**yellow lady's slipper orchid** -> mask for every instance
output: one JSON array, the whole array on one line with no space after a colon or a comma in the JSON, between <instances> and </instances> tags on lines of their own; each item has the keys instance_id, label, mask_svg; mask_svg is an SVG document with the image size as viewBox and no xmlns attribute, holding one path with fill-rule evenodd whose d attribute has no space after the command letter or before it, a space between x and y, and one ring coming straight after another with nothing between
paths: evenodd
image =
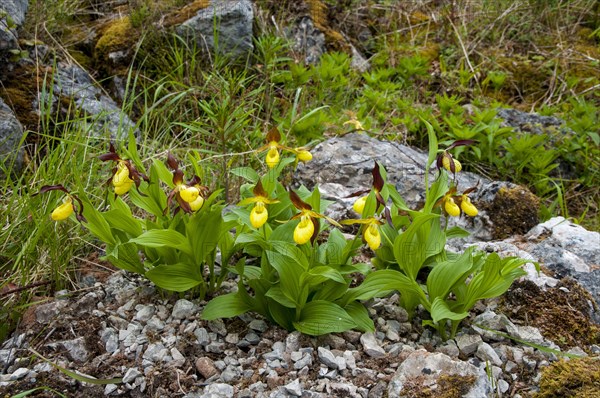
<instances>
[{"instance_id":1,"label":"yellow lady's slipper orchid","mask_svg":"<svg viewBox=\"0 0 600 398\"><path fill-rule=\"evenodd\" d=\"M246 198L239 202L237 206L243 206L254 203L254 207L252 209L249 217L251 223L254 228L260 228L268 221L268 211L266 207L266 204L278 203L278 200L270 199L260 180L259 180L253 189L253 197Z\"/></svg>"},{"instance_id":2,"label":"yellow lady's slipper orchid","mask_svg":"<svg viewBox=\"0 0 600 398\"><path fill-rule=\"evenodd\" d=\"M365 229L363 234L364 238L371 250L375 251L380 247L381 243L381 235L377 223L370 223Z\"/></svg>"},{"instance_id":3,"label":"yellow lady's slipper orchid","mask_svg":"<svg viewBox=\"0 0 600 398\"><path fill-rule=\"evenodd\" d=\"M267 222L268 218L268 212L265 205L263 201L258 201L252 209L249 217L251 223L254 228L259 228Z\"/></svg>"},{"instance_id":4,"label":"yellow lady's slipper orchid","mask_svg":"<svg viewBox=\"0 0 600 398\"><path fill-rule=\"evenodd\" d=\"M280 157L278 149L278 144L275 142L271 142L269 146L269 151L267 152L266 159L266 163L269 168L274 168L279 163Z\"/></svg>"},{"instance_id":5,"label":"yellow lady's slipper orchid","mask_svg":"<svg viewBox=\"0 0 600 398\"><path fill-rule=\"evenodd\" d=\"M343 123L344 127L346 125L350 125L354 127L354 129L360 131L364 131L364 128L361 122L354 117L349 120Z\"/></svg>"},{"instance_id":6,"label":"yellow lady's slipper orchid","mask_svg":"<svg viewBox=\"0 0 600 398\"><path fill-rule=\"evenodd\" d=\"M313 222L310 216L303 215L299 223L294 230L293 238L296 243L301 245L306 243L311 240L312 235L313 236L315 229Z\"/></svg>"},{"instance_id":7,"label":"yellow lady's slipper orchid","mask_svg":"<svg viewBox=\"0 0 600 398\"><path fill-rule=\"evenodd\" d=\"M450 196L449 196L444 199L444 208L447 213L451 216L456 217L460 216L460 210L459 206L455 203L454 199Z\"/></svg>"},{"instance_id":8,"label":"yellow lady's slipper orchid","mask_svg":"<svg viewBox=\"0 0 600 398\"><path fill-rule=\"evenodd\" d=\"M200 192L198 188L194 186L189 186L182 184L178 186L179 190L179 194L182 200L188 203L192 203L193 202L197 199L200 194Z\"/></svg>"},{"instance_id":9,"label":"yellow lady's slipper orchid","mask_svg":"<svg viewBox=\"0 0 600 398\"><path fill-rule=\"evenodd\" d=\"M201 195L197 195L199 196L193 201L188 203L192 211L198 211L203 205L205 200L204 199Z\"/></svg>"},{"instance_id":10,"label":"yellow lady's slipper orchid","mask_svg":"<svg viewBox=\"0 0 600 398\"><path fill-rule=\"evenodd\" d=\"M311 153L307 150L302 149L297 152L297 157L299 161L306 162L310 161L313 157Z\"/></svg>"},{"instance_id":11,"label":"yellow lady's slipper orchid","mask_svg":"<svg viewBox=\"0 0 600 398\"><path fill-rule=\"evenodd\" d=\"M134 180L130 178L129 174L129 170L125 163L120 162L117 167L117 170L113 176L112 182L114 189L116 195L122 195L128 192L134 184Z\"/></svg>"},{"instance_id":12,"label":"yellow lady's slipper orchid","mask_svg":"<svg viewBox=\"0 0 600 398\"><path fill-rule=\"evenodd\" d=\"M442 160L443 167L447 170L452 172L450 162L452 160L454 164L454 172L457 173L461 171L462 170L462 166L460 162L456 159L444 156Z\"/></svg>"},{"instance_id":13,"label":"yellow lady's slipper orchid","mask_svg":"<svg viewBox=\"0 0 600 398\"><path fill-rule=\"evenodd\" d=\"M357 199L353 205L353 208L356 213L361 214L363 213L365 205L367 200L367 196L363 196L358 199Z\"/></svg>"},{"instance_id":14,"label":"yellow lady's slipper orchid","mask_svg":"<svg viewBox=\"0 0 600 398\"><path fill-rule=\"evenodd\" d=\"M472 203L470 199L467 195L462 195L460 207L464 213L468 215L469 216L473 217L477 216L478 212L478 210Z\"/></svg>"},{"instance_id":15,"label":"yellow lady's slipper orchid","mask_svg":"<svg viewBox=\"0 0 600 398\"><path fill-rule=\"evenodd\" d=\"M115 194L119 196L123 195L130 191L134 183L133 179L131 181L123 183L118 186L115 186L114 189Z\"/></svg>"},{"instance_id":16,"label":"yellow lady's slipper orchid","mask_svg":"<svg viewBox=\"0 0 600 398\"><path fill-rule=\"evenodd\" d=\"M52 220L57 221L61 221L67 219L70 215L74 213L74 207L70 196L66 196L63 203L56 208L52 211L51 216Z\"/></svg>"}]
</instances>

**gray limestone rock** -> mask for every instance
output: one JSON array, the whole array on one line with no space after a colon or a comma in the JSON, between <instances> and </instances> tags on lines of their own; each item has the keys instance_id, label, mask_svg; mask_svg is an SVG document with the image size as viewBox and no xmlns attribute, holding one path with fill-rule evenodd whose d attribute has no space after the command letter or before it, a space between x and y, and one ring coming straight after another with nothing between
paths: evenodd
<instances>
[{"instance_id":1,"label":"gray limestone rock","mask_svg":"<svg viewBox=\"0 0 600 398\"><path fill-rule=\"evenodd\" d=\"M193 303L189 301L184 299L179 299L175 304L173 308L172 315L173 319L184 319L192 317L198 310L198 307Z\"/></svg>"},{"instance_id":2,"label":"gray limestone rock","mask_svg":"<svg viewBox=\"0 0 600 398\"><path fill-rule=\"evenodd\" d=\"M297 20L297 21L288 31L287 36L291 39L293 43L292 47L295 53L302 54L304 57L304 62L307 64L317 64L323 54L327 52L324 32L315 27L311 18L306 16Z\"/></svg>"},{"instance_id":3,"label":"gray limestone rock","mask_svg":"<svg viewBox=\"0 0 600 398\"><path fill-rule=\"evenodd\" d=\"M360 341L366 354L371 357L376 358L385 356L385 350L380 346L378 341L373 333L365 333L360 337Z\"/></svg>"},{"instance_id":4,"label":"gray limestone rock","mask_svg":"<svg viewBox=\"0 0 600 398\"><path fill-rule=\"evenodd\" d=\"M442 353L431 353L421 349L413 352L400 365L391 380L388 386L388 396L398 397L403 395L403 391L408 385L412 385L411 389L414 394L415 383L419 383L424 388L433 388L440 376L460 376L464 377L471 376L475 377L475 381L468 392L464 397L475 398L479 398L488 396L492 389L490 382L485 372L466 362L455 360Z\"/></svg>"},{"instance_id":5,"label":"gray limestone rock","mask_svg":"<svg viewBox=\"0 0 600 398\"><path fill-rule=\"evenodd\" d=\"M385 167L388 177L388 182L393 183L401 196L410 208L417 208L425 199L424 179L427 156L425 152L394 142L377 140L364 134L352 133L344 136L331 138L319 144L311 150L313 157L312 161L299 165L295 178L298 185L302 184L312 190L317 184L323 198L334 202L325 213L335 219L351 218L356 217L351 207L357 198L348 196L358 191L368 189L372 186L372 171L375 160ZM480 211L480 216L468 219L461 217L459 224L473 233L473 239L490 240L492 236L492 227L489 220ZM486 178L473 173L463 172L457 174L459 191L479 184L479 190L484 191L491 182ZM434 181L436 174L432 167L430 181Z\"/></svg>"},{"instance_id":6,"label":"gray limestone rock","mask_svg":"<svg viewBox=\"0 0 600 398\"><path fill-rule=\"evenodd\" d=\"M134 122L118 107L116 103L101 90L93 81L89 73L75 65L70 65L60 62L56 65L56 72L54 76L53 102L58 101L58 96L71 97L78 108L85 113L87 126L95 137L110 137L119 141L126 140L131 132L138 138L139 133Z\"/></svg>"},{"instance_id":7,"label":"gray limestone rock","mask_svg":"<svg viewBox=\"0 0 600 398\"><path fill-rule=\"evenodd\" d=\"M233 58L246 57L253 49L253 35L252 28L254 16L251 0L237 0L233 1L215 0L210 2L209 6L198 11L195 16L184 22L176 28L176 32L180 35L194 41L199 48L229 56Z\"/></svg>"},{"instance_id":8,"label":"gray limestone rock","mask_svg":"<svg viewBox=\"0 0 600 398\"><path fill-rule=\"evenodd\" d=\"M17 48L18 42L17 28L23 24L28 7L28 0L0 0L0 52L12 49Z\"/></svg>"},{"instance_id":9,"label":"gray limestone rock","mask_svg":"<svg viewBox=\"0 0 600 398\"><path fill-rule=\"evenodd\" d=\"M0 180L7 177L3 170L6 169L14 174L18 174L21 170L23 166L23 162L24 150L20 145L23 134L23 128L10 108L0 99Z\"/></svg>"}]
</instances>

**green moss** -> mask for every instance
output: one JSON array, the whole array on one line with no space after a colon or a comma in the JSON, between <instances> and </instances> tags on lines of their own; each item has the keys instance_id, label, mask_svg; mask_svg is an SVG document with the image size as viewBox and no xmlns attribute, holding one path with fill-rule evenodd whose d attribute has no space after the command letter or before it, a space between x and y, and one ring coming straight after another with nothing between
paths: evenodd
<instances>
[{"instance_id":1,"label":"green moss","mask_svg":"<svg viewBox=\"0 0 600 398\"><path fill-rule=\"evenodd\" d=\"M600 397L600 358L596 357L595 358L587 357L589 358L573 359L569 360L563 359L543 369L540 381L540 392L533 396L536 398L551 398L567 397L590 398Z\"/></svg>"},{"instance_id":2,"label":"green moss","mask_svg":"<svg viewBox=\"0 0 600 398\"><path fill-rule=\"evenodd\" d=\"M132 41L136 35L135 33L129 17L125 17L115 20L106 25L102 31L101 35L95 46L96 53L98 58L102 58L111 52L126 48Z\"/></svg>"}]
</instances>

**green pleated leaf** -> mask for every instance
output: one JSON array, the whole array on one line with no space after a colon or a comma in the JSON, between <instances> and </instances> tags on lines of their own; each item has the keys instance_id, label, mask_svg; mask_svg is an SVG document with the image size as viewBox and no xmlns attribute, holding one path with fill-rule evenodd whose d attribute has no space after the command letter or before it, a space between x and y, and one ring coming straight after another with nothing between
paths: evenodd
<instances>
[{"instance_id":1,"label":"green pleated leaf","mask_svg":"<svg viewBox=\"0 0 600 398\"><path fill-rule=\"evenodd\" d=\"M156 229L147 231L138 237L131 240L133 242L143 246L156 248L167 247L179 250L189 255L192 255L192 249L186 237L177 231L169 229Z\"/></svg>"},{"instance_id":2,"label":"green pleated leaf","mask_svg":"<svg viewBox=\"0 0 600 398\"><path fill-rule=\"evenodd\" d=\"M357 327L357 323L352 318L342 307L334 303L327 301L316 300L306 304L302 310L299 320L293 323L294 327L299 331L305 334L314 336L337 332L343 332L351 329Z\"/></svg>"},{"instance_id":3,"label":"green pleated leaf","mask_svg":"<svg viewBox=\"0 0 600 398\"><path fill-rule=\"evenodd\" d=\"M267 291L266 296L274 300L280 304L288 308L296 308L296 304L285 295L282 290L280 286L273 286Z\"/></svg>"},{"instance_id":4,"label":"green pleated leaf","mask_svg":"<svg viewBox=\"0 0 600 398\"><path fill-rule=\"evenodd\" d=\"M358 302L353 302L344 307L347 312L350 315L357 325L355 328L362 332L372 332L375 330L373 320L369 316L368 311L364 305Z\"/></svg>"},{"instance_id":5,"label":"green pleated leaf","mask_svg":"<svg viewBox=\"0 0 600 398\"><path fill-rule=\"evenodd\" d=\"M431 311L430 311L433 322L437 324L439 322L446 319L458 321L463 319L468 316L468 312L464 312L458 313L452 311L444 300L437 296L434 300L431 306Z\"/></svg>"},{"instance_id":6,"label":"green pleated leaf","mask_svg":"<svg viewBox=\"0 0 600 398\"><path fill-rule=\"evenodd\" d=\"M109 252L107 246L107 254L104 258L118 268L135 273L144 274L145 270L139 255L137 245L132 242L125 242L127 243L117 245L111 250Z\"/></svg>"},{"instance_id":7,"label":"green pleated leaf","mask_svg":"<svg viewBox=\"0 0 600 398\"><path fill-rule=\"evenodd\" d=\"M177 264L163 265L159 265L146 272L145 276L157 286L170 291L183 292L188 290L198 285L203 282L199 274L199 270L195 270L187 264L179 263Z\"/></svg>"},{"instance_id":8,"label":"green pleated leaf","mask_svg":"<svg viewBox=\"0 0 600 398\"><path fill-rule=\"evenodd\" d=\"M250 310L251 306L244 300L243 296L236 293L230 293L216 297L207 303L202 313L201 318L207 320L212 320L220 318L230 318L244 313Z\"/></svg>"}]
</instances>

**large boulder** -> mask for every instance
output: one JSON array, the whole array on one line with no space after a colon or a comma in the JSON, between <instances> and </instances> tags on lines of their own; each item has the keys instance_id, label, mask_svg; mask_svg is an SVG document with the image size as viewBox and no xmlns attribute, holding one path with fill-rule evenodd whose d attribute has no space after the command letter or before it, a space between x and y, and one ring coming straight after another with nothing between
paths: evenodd
<instances>
[{"instance_id":1,"label":"large boulder","mask_svg":"<svg viewBox=\"0 0 600 398\"><path fill-rule=\"evenodd\" d=\"M252 29L254 16L251 0L238 0L234 1L212 0L208 6L197 11L196 15L177 26L176 32L180 35L194 41L199 48L208 50L213 53L216 49L219 53L235 58L247 56L253 49L253 33Z\"/></svg>"},{"instance_id":2,"label":"large boulder","mask_svg":"<svg viewBox=\"0 0 600 398\"><path fill-rule=\"evenodd\" d=\"M328 215L337 219L356 217L351 210L356 197L349 197L352 193L370 188L372 184L372 171L374 160L381 163L387 171L389 182L393 183L410 208L417 209L424 203L425 197L424 177L428 155L423 151L394 142L383 141L370 137L365 134L354 133L329 139L319 144L312 151L314 160L299 166L295 181L312 189L317 183L324 198L334 202L328 209ZM508 182L493 182L478 174L460 171L457 175L458 190L462 191L470 187L478 186L477 191L470 195L474 203L480 210L480 214L472 219L463 216L459 219L452 219L450 223L459 225L472 232L472 240L487 240L498 239L517 234L523 234L537 224L537 198L525 188ZM432 169L429 182L434 180L437 172Z\"/></svg>"},{"instance_id":3,"label":"large boulder","mask_svg":"<svg viewBox=\"0 0 600 398\"><path fill-rule=\"evenodd\" d=\"M54 78L54 101L60 96L70 98L74 103L88 118L94 137L110 137L117 140L126 140L130 133L139 134L135 124L108 95L101 90L94 82L88 72L75 65L63 63L57 63Z\"/></svg>"},{"instance_id":4,"label":"large boulder","mask_svg":"<svg viewBox=\"0 0 600 398\"><path fill-rule=\"evenodd\" d=\"M0 99L0 180L5 178L3 170L8 169L13 173L17 173L21 170L23 163L23 150L20 145L23 134L23 128L10 108Z\"/></svg>"}]
</instances>

